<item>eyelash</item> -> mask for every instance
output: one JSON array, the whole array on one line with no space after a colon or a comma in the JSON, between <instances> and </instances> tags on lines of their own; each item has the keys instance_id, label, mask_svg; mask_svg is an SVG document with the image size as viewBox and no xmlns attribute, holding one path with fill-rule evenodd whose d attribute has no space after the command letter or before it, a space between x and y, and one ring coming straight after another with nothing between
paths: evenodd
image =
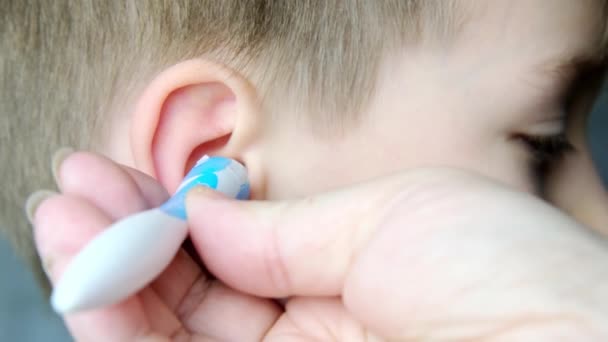
<instances>
[{"instance_id":1,"label":"eyelash","mask_svg":"<svg viewBox=\"0 0 608 342\"><path fill-rule=\"evenodd\" d=\"M545 165L554 163L560 160L567 153L573 149L573 146L563 132L558 134L541 136L523 135L519 137L523 143L525 143L528 149L530 150L533 164L537 166L540 165Z\"/></svg>"},{"instance_id":2,"label":"eyelash","mask_svg":"<svg viewBox=\"0 0 608 342\"><path fill-rule=\"evenodd\" d=\"M560 161L565 155L574 150L574 147L563 132L555 135L536 136L528 135L520 135L517 137L525 146L529 150L531 158L530 161L530 171L537 190L540 194L544 194L544 189L548 174L551 170L554 164Z\"/></svg>"}]
</instances>

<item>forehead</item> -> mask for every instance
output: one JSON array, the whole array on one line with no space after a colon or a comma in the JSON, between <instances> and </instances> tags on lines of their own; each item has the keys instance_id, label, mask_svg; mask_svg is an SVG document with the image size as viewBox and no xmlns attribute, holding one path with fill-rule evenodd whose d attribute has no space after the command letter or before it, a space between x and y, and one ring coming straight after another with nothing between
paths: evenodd
<instances>
[{"instance_id":1,"label":"forehead","mask_svg":"<svg viewBox=\"0 0 608 342\"><path fill-rule=\"evenodd\" d=\"M600 45L605 31L606 21L605 0L484 0L471 2L470 15L463 29L463 38L468 40L473 39L477 45L503 46L505 51L511 51L521 56L540 58L586 56L600 51Z\"/></svg>"}]
</instances>

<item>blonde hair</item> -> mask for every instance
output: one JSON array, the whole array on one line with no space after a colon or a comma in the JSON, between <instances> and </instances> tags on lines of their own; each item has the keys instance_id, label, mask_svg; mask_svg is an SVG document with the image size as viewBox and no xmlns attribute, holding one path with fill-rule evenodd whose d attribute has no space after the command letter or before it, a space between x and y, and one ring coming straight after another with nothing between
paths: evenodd
<instances>
[{"instance_id":1,"label":"blonde hair","mask_svg":"<svg viewBox=\"0 0 608 342\"><path fill-rule=\"evenodd\" d=\"M166 67L188 58L204 57L221 62L255 80L267 113L279 112L273 105L278 99L314 118L318 125L336 130L357 119L343 114L359 112L373 92L377 70L382 57L391 49L425 40L447 41L464 21L463 1L422 0L342 1L290 0L247 0L69 1L65 0L45 1L2 0L2 13L0 17L2 90L0 94L3 108L0 124L0 163L4 180L0 206L0 225L20 251L37 265L38 260L32 245L32 239L21 209L26 196L36 189L53 187L49 163L52 152L63 145L92 150L108 133L107 114L128 100L122 94L129 94Z\"/></svg>"}]
</instances>

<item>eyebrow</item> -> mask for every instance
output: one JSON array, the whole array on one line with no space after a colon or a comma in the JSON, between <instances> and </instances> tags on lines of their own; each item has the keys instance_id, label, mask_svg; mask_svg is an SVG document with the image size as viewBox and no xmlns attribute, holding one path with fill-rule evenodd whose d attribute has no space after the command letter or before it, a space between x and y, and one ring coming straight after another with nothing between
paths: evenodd
<instances>
[{"instance_id":1,"label":"eyebrow","mask_svg":"<svg viewBox=\"0 0 608 342\"><path fill-rule=\"evenodd\" d=\"M568 83L574 81L580 74L593 71L605 71L608 64L608 48L602 45L574 55L557 57L543 63L541 69L555 78L561 83Z\"/></svg>"},{"instance_id":2,"label":"eyebrow","mask_svg":"<svg viewBox=\"0 0 608 342\"><path fill-rule=\"evenodd\" d=\"M608 0L596 0L600 7L598 13L600 20L598 23L599 27L593 43L583 50L573 53L572 51L566 52L561 56L557 56L540 64L539 66L542 73L548 74L558 81L562 84L573 81L581 74L596 70L605 73L608 69L608 20Z\"/></svg>"},{"instance_id":3,"label":"eyebrow","mask_svg":"<svg viewBox=\"0 0 608 342\"><path fill-rule=\"evenodd\" d=\"M592 68L598 68L605 67L608 63L608 21L602 25L601 33L598 38L597 43L569 58L565 58L560 63L556 64L556 71L566 73L575 74L581 70L586 70ZM608 16L608 0L604 4L604 11Z\"/></svg>"},{"instance_id":4,"label":"eyebrow","mask_svg":"<svg viewBox=\"0 0 608 342\"><path fill-rule=\"evenodd\" d=\"M552 78L559 90L562 96L569 98L571 93L578 94L577 96L586 96L590 94L597 96L604 82L608 80L608 47L599 45L592 49L588 49L569 56L563 56L549 60L542 65L541 69ZM564 120L572 114L569 110L564 113ZM605 38L603 42L608 42Z\"/></svg>"}]
</instances>

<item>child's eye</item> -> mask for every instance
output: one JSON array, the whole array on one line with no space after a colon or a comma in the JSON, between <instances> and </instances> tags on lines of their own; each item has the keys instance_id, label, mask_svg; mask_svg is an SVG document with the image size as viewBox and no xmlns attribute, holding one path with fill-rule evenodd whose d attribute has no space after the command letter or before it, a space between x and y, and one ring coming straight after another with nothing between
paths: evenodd
<instances>
[{"instance_id":1,"label":"child's eye","mask_svg":"<svg viewBox=\"0 0 608 342\"><path fill-rule=\"evenodd\" d=\"M528 135L519 137L526 144L530 151L535 164L543 164L552 163L560 159L564 154L573 149L573 145L568 140L564 133L554 134L556 135L534 136Z\"/></svg>"},{"instance_id":2,"label":"child's eye","mask_svg":"<svg viewBox=\"0 0 608 342\"><path fill-rule=\"evenodd\" d=\"M514 136L515 139L524 144L530 154L529 168L539 194L544 195L548 175L556 164L562 159L564 155L575 149L566 136L564 131L551 135L541 135L519 134ZM582 113L590 110L596 93L601 87L604 73L604 67L592 61L586 62L578 62L576 68L577 72L572 76L561 94L561 102L563 110L566 115L582 115Z\"/></svg>"},{"instance_id":3,"label":"child's eye","mask_svg":"<svg viewBox=\"0 0 608 342\"><path fill-rule=\"evenodd\" d=\"M515 138L524 143L529 152L531 157L530 164L531 171L539 191L542 194L547 174L555 163L562 159L566 153L574 150L573 146L569 141L564 132L553 135L536 136L530 135L519 135Z\"/></svg>"}]
</instances>

